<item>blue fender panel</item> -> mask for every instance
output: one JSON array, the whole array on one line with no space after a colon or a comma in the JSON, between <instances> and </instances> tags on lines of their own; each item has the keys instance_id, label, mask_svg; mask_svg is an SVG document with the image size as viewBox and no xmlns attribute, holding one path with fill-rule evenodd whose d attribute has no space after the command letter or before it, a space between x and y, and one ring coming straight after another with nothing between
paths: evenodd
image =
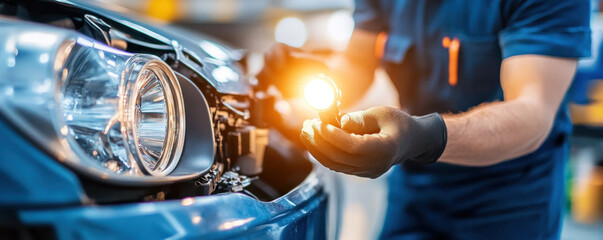
<instances>
[{"instance_id":1,"label":"blue fender panel","mask_svg":"<svg viewBox=\"0 0 603 240\"><path fill-rule=\"evenodd\" d=\"M0 154L0 192L0 208L39 207L43 206L48 207L56 205L62 206L75 204L80 205L86 197L77 177L66 168L34 146L17 132L0 117L0 131L1 135Z\"/></svg>"}]
</instances>

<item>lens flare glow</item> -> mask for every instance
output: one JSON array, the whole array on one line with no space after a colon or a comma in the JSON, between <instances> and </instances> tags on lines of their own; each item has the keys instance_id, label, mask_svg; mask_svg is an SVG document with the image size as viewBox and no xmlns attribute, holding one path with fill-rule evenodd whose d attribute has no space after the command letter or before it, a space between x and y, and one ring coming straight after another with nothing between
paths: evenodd
<instances>
[{"instance_id":1,"label":"lens flare glow","mask_svg":"<svg viewBox=\"0 0 603 240\"><path fill-rule=\"evenodd\" d=\"M303 21L298 18L292 17L288 17L281 20L277 25L275 31L275 41L294 47L299 47L303 46L306 41L308 36L306 27Z\"/></svg>"},{"instance_id":2,"label":"lens flare glow","mask_svg":"<svg viewBox=\"0 0 603 240\"><path fill-rule=\"evenodd\" d=\"M314 79L309 81L306 85L304 89L304 98L307 103L313 108L318 111L322 111L326 110L334 104L336 99L336 91L330 83L323 79Z\"/></svg>"},{"instance_id":3,"label":"lens flare glow","mask_svg":"<svg viewBox=\"0 0 603 240\"><path fill-rule=\"evenodd\" d=\"M347 43L351 36L354 28L354 21L350 12L346 10L341 10L334 13L330 18L327 26L329 35L332 40L338 43Z\"/></svg>"}]
</instances>

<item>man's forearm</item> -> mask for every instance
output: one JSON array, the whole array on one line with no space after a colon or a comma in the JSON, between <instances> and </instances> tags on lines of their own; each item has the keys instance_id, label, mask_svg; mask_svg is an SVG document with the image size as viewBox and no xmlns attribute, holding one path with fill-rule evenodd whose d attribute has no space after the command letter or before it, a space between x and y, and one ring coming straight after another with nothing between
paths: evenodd
<instances>
[{"instance_id":1,"label":"man's forearm","mask_svg":"<svg viewBox=\"0 0 603 240\"><path fill-rule=\"evenodd\" d=\"M545 116L537 106L521 100L489 103L481 105L466 113L461 114L444 116L448 133L448 142L444 152L439 161L453 164L471 166L488 166L518 157L534 151L541 145L552 127L553 119Z\"/></svg>"},{"instance_id":2,"label":"man's forearm","mask_svg":"<svg viewBox=\"0 0 603 240\"><path fill-rule=\"evenodd\" d=\"M506 58L501 65L501 84L504 94L504 102L487 103L479 106L463 114L444 116L448 134L448 141L444 152L439 161L454 164L473 166L486 166L495 164L531 153L539 147L548 135L553 125L556 113L570 84L576 69L577 60L534 55L520 55Z\"/></svg>"}]
</instances>

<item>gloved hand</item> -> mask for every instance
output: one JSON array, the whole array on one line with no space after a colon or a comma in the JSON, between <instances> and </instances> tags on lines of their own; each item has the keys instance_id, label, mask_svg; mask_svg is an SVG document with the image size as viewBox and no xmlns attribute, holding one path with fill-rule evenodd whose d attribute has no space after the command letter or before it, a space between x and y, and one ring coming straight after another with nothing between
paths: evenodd
<instances>
[{"instance_id":1,"label":"gloved hand","mask_svg":"<svg viewBox=\"0 0 603 240\"><path fill-rule=\"evenodd\" d=\"M328 73L328 67L325 62L325 59L316 54L311 53L279 43L272 47L264 56L264 67L257 76L258 82L258 87L263 90L273 84L281 93L285 98L289 98L301 96L302 85L307 77L321 73Z\"/></svg>"},{"instance_id":2,"label":"gloved hand","mask_svg":"<svg viewBox=\"0 0 603 240\"><path fill-rule=\"evenodd\" d=\"M305 121L300 137L309 152L320 162L325 166L335 171L365 177L376 178L388 171L392 166L407 161L414 161L418 163L426 164L435 162L442 154L446 145L447 135L445 122L439 114L435 113L420 117L412 116L394 107L372 107L365 111L354 112L343 115L341 121L341 129L324 123L317 119Z\"/></svg>"}]
</instances>

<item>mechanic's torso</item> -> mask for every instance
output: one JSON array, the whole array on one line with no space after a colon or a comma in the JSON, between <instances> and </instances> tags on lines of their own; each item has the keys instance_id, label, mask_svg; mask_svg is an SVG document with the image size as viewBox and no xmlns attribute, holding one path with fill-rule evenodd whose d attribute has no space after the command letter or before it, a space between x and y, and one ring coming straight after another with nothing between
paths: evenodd
<instances>
[{"instance_id":1,"label":"mechanic's torso","mask_svg":"<svg viewBox=\"0 0 603 240\"><path fill-rule=\"evenodd\" d=\"M380 2L379 7L389 32L384 57L384 64L400 92L400 103L414 114L424 114L432 112L460 112L484 102L503 99L500 84L500 66L502 59L498 36L504 25L505 14L503 3L496 0L458 0L454 1L434 0L421 1L409 0L385 1ZM460 46L456 52L444 43L457 40ZM450 77L458 78L456 82L450 83ZM451 68L456 68L456 74L450 74ZM451 55L458 55L457 59L451 59Z\"/></svg>"},{"instance_id":2,"label":"mechanic's torso","mask_svg":"<svg viewBox=\"0 0 603 240\"><path fill-rule=\"evenodd\" d=\"M504 100L500 82L500 68L504 56L515 56L529 51L505 50L501 42L518 29L507 27L524 8L540 9L533 6L559 6L545 0L401 0L363 1L364 21L371 21L370 10L378 10L380 19L373 20L379 23L364 22L364 28L382 30L381 23L389 34L382 62L398 91L401 105L414 115L422 115L434 112L447 113L459 113L484 103L500 100ZM415 226L430 226L429 231L446 233L464 239L483 239L480 234L512 239L513 233L519 232L525 237L534 239L546 236L557 236L560 222L563 184L564 164L568 156L568 144L567 137L571 130L567 104L564 100L559 109L551 132L540 148L531 154L488 167L469 167L439 163L417 167L406 161L403 167L395 167L389 180L390 193L389 198L393 211L387 213L392 224L386 225L384 232L404 236L405 227L411 229L413 235L422 230ZM551 15L528 14L529 22L538 22L532 30L536 32L546 32L551 25ZM476 142L498 140L475 138Z\"/></svg>"},{"instance_id":3,"label":"mechanic's torso","mask_svg":"<svg viewBox=\"0 0 603 240\"><path fill-rule=\"evenodd\" d=\"M381 0L378 6L385 22L389 35L383 58L383 63L399 93L401 105L414 115L422 115L434 112L447 113L457 113L465 111L482 103L503 100L503 96L500 81L500 68L503 56L498 37L505 28L505 23L513 14L513 1L487 0ZM564 145L571 129L571 125L567 111L567 105L564 100L561 106L551 133L547 140L537 152L523 157L521 161L509 161L500 165L514 168L517 163L522 166L533 165L527 159L533 160L536 155ZM459 45L457 53L451 50L450 41L458 41ZM435 164L427 169L439 169L443 164ZM451 75L456 73L456 81L451 81ZM451 54L458 54L456 59L450 58ZM445 166L446 172L450 171L451 166ZM457 171L465 168L455 166ZM467 167L466 171L473 171Z\"/></svg>"}]
</instances>

